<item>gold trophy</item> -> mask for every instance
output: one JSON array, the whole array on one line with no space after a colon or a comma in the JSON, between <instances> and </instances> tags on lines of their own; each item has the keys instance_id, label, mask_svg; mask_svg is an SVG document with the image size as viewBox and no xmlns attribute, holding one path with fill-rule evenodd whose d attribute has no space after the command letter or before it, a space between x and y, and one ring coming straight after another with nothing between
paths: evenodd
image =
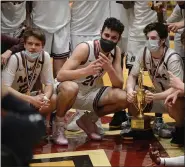
<instances>
[{"instance_id":1,"label":"gold trophy","mask_svg":"<svg viewBox=\"0 0 185 167\"><path fill-rule=\"evenodd\" d=\"M131 129L134 130L138 131L143 130L149 130L151 129L150 122L150 117L143 114L144 109L146 108L147 104L145 101L145 91L143 87L143 80L144 72L143 63L141 63L140 68L139 74L138 77L138 88L136 92L137 92L135 100L134 105L138 111L139 113L140 114L136 117L132 117L131 120Z\"/></svg>"}]
</instances>

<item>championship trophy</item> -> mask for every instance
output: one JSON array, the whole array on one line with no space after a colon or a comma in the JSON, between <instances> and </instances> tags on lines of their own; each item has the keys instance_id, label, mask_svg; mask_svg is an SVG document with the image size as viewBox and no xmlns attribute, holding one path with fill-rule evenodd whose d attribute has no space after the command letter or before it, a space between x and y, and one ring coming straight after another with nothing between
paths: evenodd
<instances>
[{"instance_id":1,"label":"championship trophy","mask_svg":"<svg viewBox=\"0 0 185 167\"><path fill-rule=\"evenodd\" d=\"M122 138L128 140L136 138L137 139L147 139L153 137L153 134L152 129L150 124L151 120L151 117L146 115L144 115L144 110L149 110L150 105L147 105L146 101L145 103L145 90L143 85L143 81L144 71L143 64L140 64L140 66L138 78L138 88L136 88L136 90L137 94L136 94L134 102L129 108L129 110L136 110L138 111L138 115L134 117L135 116L131 116L131 127L123 129L121 133Z\"/></svg>"},{"instance_id":2,"label":"championship trophy","mask_svg":"<svg viewBox=\"0 0 185 167\"><path fill-rule=\"evenodd\" d=\"M131 120L131 126L132 130L147 130L151 129L150 122L150 117L143 114L144 109L146 108L147 104L145 101L145 91L143 87L143 75L144 77L143 63L141 63L138 77L138 89L135 91L137 92L134 103L133 103L135 107L139 113L140 114L136 117L132 117Z\"/></svg>"}]
</instances>

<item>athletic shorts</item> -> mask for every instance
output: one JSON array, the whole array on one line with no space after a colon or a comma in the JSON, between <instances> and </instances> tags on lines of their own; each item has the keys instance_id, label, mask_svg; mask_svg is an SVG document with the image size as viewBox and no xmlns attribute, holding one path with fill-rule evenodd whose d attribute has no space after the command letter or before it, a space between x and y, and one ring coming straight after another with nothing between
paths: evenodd
<instances>
[{"instance_id":1,"label":"athletic shorts","mask_svg":"<svg viewBox=\"0 0 185 167\"><path fill-rule=\"evenodd\" d=\"M120 46L121 53L123 53L127 54L127 50L128 38L124 37L121 37L120 41L118 43L119 48Z\"/></svg>"},{"instance_id":2,"label":"athletic shorts","mask_svg":"<svg viewBox=\"0 0 185 167\"><path fill-rule=\"evenodd\" d=\"M126 65L128 66L132 66L134 64L137 54L141 48L142 49L144 46L145 48L145 43L147 42L143 41L134 41L128 40L127 49L127 54Z\"/></svg>"},{"instance_id":3,"label":"athletic shorts","mask_svg":"<svg viewBox=\"0 0 185 167\"><path fill-rule=\"evenodd\" d=\"M23 27L23 25L22 25L16 29L15 30L11 32L4 33L2 33L11 37L18 38L20 38L20 36L24 30Z\"/></svg>"},{"instance_id":4,"label":"athletic shorts","mask_svg":"<svg viewBox=\"0 0 185 167\"><path fill-rule=\"evenodd\" d=\"M44 49L46 51L55 59L61 59L69 57L70 51L70 23L69 23L54 33L50 33L44 30L43 31L46 37L46 41Z\"/></svg>"},{"instance_id":5,"label":"athletic shorts","mask_svg":"<svg viewBox=\"0 0 185 167\"><path fill-rule=\"evenodd\" d=\"M98 104L101 98L105 96L110 87L104 86L100 88L97 88L91 89L91 91L84 93L80 91L79 92L73 105L72 108L82 110L93 111L93 112L98 110Z\"/></svg>"}]
</instances>

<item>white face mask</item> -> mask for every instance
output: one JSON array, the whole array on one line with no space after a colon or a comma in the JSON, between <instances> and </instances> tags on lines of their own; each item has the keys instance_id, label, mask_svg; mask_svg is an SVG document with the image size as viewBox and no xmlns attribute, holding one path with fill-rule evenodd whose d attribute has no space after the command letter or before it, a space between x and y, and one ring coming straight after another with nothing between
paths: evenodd
<instances>
[{"instance_id":1,"label":"white face mask","mask_svg":"<svg viewBox=\"0 0 185 167\"><path fill-rule=\"evenodd\" d=\"M160 46L159 45L159 40L149 40L151 39L147 40L147 47L151 52L155 52L159 50Z\"/></svg>"},{"instance_id":2,"label":"white face mask","mask_svg":"<svg viewBox=\"0 0 185 167\"><path fill-rule=\"evenodd\" d=\"M28 58L29 59L34 60L38 58L40 56L41 52L32 53L27 50L25 50L25 53Z\"/></svg>"}]
</instances>

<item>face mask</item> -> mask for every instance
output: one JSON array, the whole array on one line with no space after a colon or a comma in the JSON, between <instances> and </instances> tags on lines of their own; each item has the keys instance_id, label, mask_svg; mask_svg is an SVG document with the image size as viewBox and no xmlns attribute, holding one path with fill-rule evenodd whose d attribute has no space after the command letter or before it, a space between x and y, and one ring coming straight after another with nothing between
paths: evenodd
<instances>
[{"instance_id":1,"label":"face mask","mask_svg":"<svg viewBox=\"0 0 185 167\"><path fill-rule=\"evenodd\" d=\"M185 9L185 3L181 5L178 6L182 9Z\"/></svg>"},{"instance_id":2,"label":"face mask","mask_svg":"<svg viewBox=\"0 0 185 167\"><path fill-rule=\"evenodd\" d=\"M159 40L149 40L151 39L147 40L147 47L151 52L155 52L159 50L160 46L159 45Z\"/></svg>"},{"instance_id":3,"label":"face mask","mask_svg":"<svg viewBox=\"0 0 185 167\"><path fill-rule=\"evenodd\" d=\"M29 59L33 60L37 59L40 55L41 52L32 53L27 50L25 50L25 53L28 58Z\"/></svg>"},{"instance_id":4,"label":"face mask","mask_svg":"<svg viewBox=\"0 0 185 167\"><path fill-rule=\"evenodd\" d=\"M109 52L115 48L117 44L117 43L112 42L112 41L101 38L100 41L100 45L103 51L107 53L108 52Z\"/></svg>"}]
</instances>

